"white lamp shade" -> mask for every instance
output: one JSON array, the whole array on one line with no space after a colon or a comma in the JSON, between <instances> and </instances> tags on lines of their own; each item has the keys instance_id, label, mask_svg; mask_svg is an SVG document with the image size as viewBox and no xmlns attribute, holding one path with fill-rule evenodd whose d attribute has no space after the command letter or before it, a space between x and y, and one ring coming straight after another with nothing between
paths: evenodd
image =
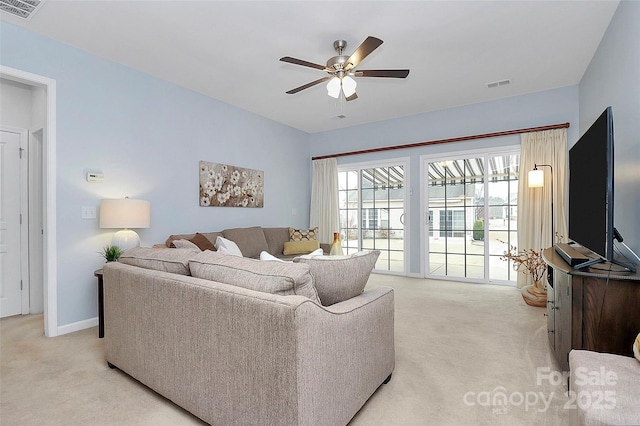
<instances>
[{"instance_id":1,"label":"white lamp shade","mask_svg":"<svg viewBox=\"0 0 640 426\"><path fill-rule=\"evenodd\" d=\"M543 187L544 185L544 175L543 170L535 169L534 170L530 170L528 173L528 187L532 188L539 187Z\"/></svg>"},{"instance_id":2,"label":"white lamp shade","mask_svg":"<svg viewBox=\"0 0 640 426\"><path fill-rule=\"evenodd\" d=\"M143 200L138 200L125 198L123 199L102 199L100 205L100 228L149 228L150 224L150 202Z\"/></svg>"},{"instance_id":3,"label":"white lamp shade","mask_svg":"<svg viewBox=\"0 0 640 426\"><path fill-rule=\"evenodd\" d=\"M339 78L338 77L334 77L328 82L327 87L328 95L332 97L337 99L339 96L341 87L341 83Z\"/></svg>"},{"instance_id":4,"label":"white lamp shade","mask_svg":"<svg viewBox=\"0 0 640 426\"><path fill-rule=\"evenodd\" d=\"M357 82L354 79L348 76L344 76L342 80L342 89L346 98L348 98L354 94L355 94Z\"/></svg>"}]
</instances>

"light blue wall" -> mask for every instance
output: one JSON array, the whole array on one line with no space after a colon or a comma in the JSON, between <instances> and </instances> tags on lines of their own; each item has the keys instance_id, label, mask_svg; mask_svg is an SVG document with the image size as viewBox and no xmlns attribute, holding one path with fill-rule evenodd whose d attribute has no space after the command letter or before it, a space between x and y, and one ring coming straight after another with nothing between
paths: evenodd
<instances>
[{"instance_id":1,"label":"light blue wall","mask_svg":"<svg viewBox=\"0 0 640 426\"><path fill-rule=\"evenodd\" d=\"M318 156L388 146L444 139L569 122L568 137L569 145L578 138L578 86L572 86L552 90L449 109L333 131L310 135L311 155ZM421 274L420 227L420 156L500 146L520 144L519 136L504 137L423 147L344 157L339 157L339 164L352 163L410 156L410 183L413 194L410 198L410 207L408 227L410 242L409 273Z\"/></svg>"},{"instance_id":2,"label":"light blue wall","mask_svg":"<svg viewBox=\"0 0 640 426\"><path fill-rule=\"evenodd\" d=\"M109 242L114 231L98 229L98 220L81 220L81 206L98 206L101 198L129 197L150 200L152 208L151 228L139 231L143 246L163 242L169 234L221 230L228 227L257 225L270 226L308 226L310 190L308 135L304 133L50 39L2 21L0 28L1 64L54 79L57 83L57 184L58 326L96 317L96 286L93 272L103 264L96 251ZM265 207L258 209L198 207L198 160L218 162L262 170L265 174ZM85 178L87 170L105 173L104 183L88 183Z\"/></svg>"},{"instance_id":3,"label":"light blue wall","mask_svg":"<svg viewBox=\"0 0 640 426\"><path fill-rule=\"evenodd\" d=\"M614 121L614 174L614 224L624 238L627 245L640 255L640 84L640 1L621 1L601 42L579 85L580 134L584 133L607 106L612 106Z\"/></svg>"}]
</instances>

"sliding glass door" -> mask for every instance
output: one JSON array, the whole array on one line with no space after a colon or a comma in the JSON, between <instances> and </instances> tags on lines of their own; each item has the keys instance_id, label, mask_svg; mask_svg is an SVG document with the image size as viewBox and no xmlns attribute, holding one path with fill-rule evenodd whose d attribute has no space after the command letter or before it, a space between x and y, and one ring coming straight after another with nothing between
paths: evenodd
<instances>
[{"instance_id":1,"label":"sliding glass door","mask_svg":"<svg viewBox=\"0 0 640 426\"><path fill-rule=\"evenodd\" d=\"M405 273L405 220L406 188L405 175L407 167L404 161L396 160L385 164L365 165L345 165L339 167L339 191L340 229L342 244L346 253L353 253L359 250L380 250L381 254L375 266L375 270L399 273Z\"/></svg>"},{"instance_id":2,"label":"sliding glass door","mask_svg":"<svg viewBox=\"0 0 640 426\"><path fill-rule=\"evenodd\" d=\"M443 276L483 282L497 282L515 280L515 275L509 262L499 259L510 245L517 246L517 201L519 162L519 153L515 150L506 149L502 152L457 157L423 158L423 192L426 202L425 213L428 225L426 270L428 276Z\"/></svg>"}]
</instances>

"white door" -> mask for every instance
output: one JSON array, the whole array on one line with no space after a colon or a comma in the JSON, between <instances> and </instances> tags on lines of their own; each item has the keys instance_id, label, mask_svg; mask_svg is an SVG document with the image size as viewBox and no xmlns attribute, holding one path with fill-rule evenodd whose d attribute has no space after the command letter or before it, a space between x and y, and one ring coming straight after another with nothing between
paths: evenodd
<instances>
[{"instance_id":1,"label":"white door","mask_svg":"<svg viewBox=\"0 0 640 426\"><path fill-rule=\"evenodd\" d=\"M21 203L20 194L21 190L20 181L21 170L20 151L20 134L2 130L0 138L0 317L21 314L22 297L21 284L21 248L20 209Z\"/></svg>"}]
</instances>

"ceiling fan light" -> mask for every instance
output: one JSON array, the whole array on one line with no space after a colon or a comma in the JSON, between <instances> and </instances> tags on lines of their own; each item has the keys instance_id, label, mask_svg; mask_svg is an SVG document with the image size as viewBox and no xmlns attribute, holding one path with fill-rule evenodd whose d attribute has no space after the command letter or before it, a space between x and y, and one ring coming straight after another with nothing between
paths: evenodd
<instances>
[{"instance_id":1,"label":"ceiling fan light","mask_svg":"<svg viewBox=\"0 0 640 426\"><path fill-rule=\"evenodd\" d=\"M349 97L355 94L357 82L354 79L348 76L344 76L342 80L342 89L344 93L345 97Z\"/></svg>"},{"instance_id":2,"label":"ceiling fan light","mask_svg":"<svg viewBox=\"0 0 640 426\"><path fill-rule=\"evenodd\" d=\"M338 98L340 94L341 84L340 79L336 77L334 77L328 82L327 87L328 95L332 97L337 99Z\"/></svg>"}]
</instances>

